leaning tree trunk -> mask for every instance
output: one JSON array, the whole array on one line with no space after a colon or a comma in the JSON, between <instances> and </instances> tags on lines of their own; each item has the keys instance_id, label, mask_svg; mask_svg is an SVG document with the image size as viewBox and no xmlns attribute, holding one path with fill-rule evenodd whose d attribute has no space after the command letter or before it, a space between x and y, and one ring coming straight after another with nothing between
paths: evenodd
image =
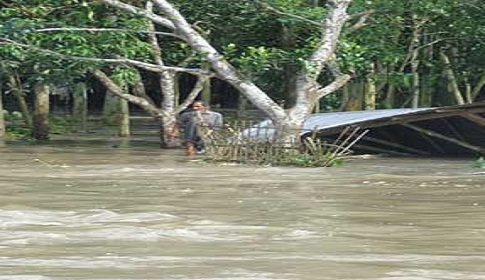
<instances>
[{"instance_id":1,"label":"leaning tree trunk","mask_svg":"<svg viewBox=\"0 0 485 280\"><path fill-rule=\"evenodd\" d=\"M445 68L444 72L446 77L448 81L448 85L454 98L457 105L461 105L465 104L465 101L461 92L459 88L458 83L449 58L444 52L445 51L441 51L440 54L440 58L443 63Z\"/></svg>"},{"instance_id":2,"label":"leaning tree trunk","mask_svg":"<svg viewBox=\"0 0 485 280\"><path fill-rule=\"evenodd\" d=\"M25 125L30 128L32 127L32 119L31 114L26 101L21 82L20 81L17 74L12 74L14 75L9 76L9 83L11 91L15 97L20 108Z\"/></svg>"},{"instance_id":3,"label":"leaning tree trunk","mask_svg":"<svg viewBox=\"0 0 485 280\"><path fill-rule=\"evenodd\" d=\"M208 42L204 36L195 29L193 24L188 23L178 10L166 0L153 0L157 7L157 13L142 11L134 6L120 1L104 0L97 0L99 2L142 16L170 30L179 38L186 42L190 48L205 58L219 78L229 83L241 93L252 103L266 114L274 122L276 126L301 127L318 100L324 96L333 93L350 80L350 76L331 70L336 79L326 86L322 86L317 82L323 70L335 60L335 52L343 26L348 21L347 9L352 0L338 0L326 1L328 9L324 19L318 25L322 34L320 42L312 54L305 62L305 66L297 76L296 83L297 100L295 106L286 110L274 101L271 97L239 71L213 46ZM299 138L299 133L294 135L294 139Z\"/></svg>"},{"instance_id":4,"label":"leaning tree trunk","mask_svg":"<svg viewBox=\"0 0 485 280\"><path fill-rule=\"evenodd\" d=\"M49 86L46 84L37 84L34 89L35 98L34 109L33 123L32 132L32 138L39 140L47 140L49 137L49 125L48 121L49 113Z\"/></svg>"},{"instance_id":5,"label":"leaning tree trunk","mask_svg":"<svg viewBox=\"0 0 485 280\"><path fill-rule=\"evenodd\" d=\"M485 74L482 74L480 77L479 81L473 86L471 94L471 102L473 102L478 96L483 86L485 86Z\"/></svg>"}]
</instances>

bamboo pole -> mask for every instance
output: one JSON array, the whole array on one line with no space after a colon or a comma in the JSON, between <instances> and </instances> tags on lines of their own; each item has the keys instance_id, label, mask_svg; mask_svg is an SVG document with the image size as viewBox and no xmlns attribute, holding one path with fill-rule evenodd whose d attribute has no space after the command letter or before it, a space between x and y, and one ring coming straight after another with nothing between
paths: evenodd
<instances>
[{"instance_id":1,"label":"bamboo pole","mask_svg":"<svg viewBox=\"0 0 485 280\"><path fill-rule=\"evenodd\" d=\"M462 114L461 116L465 118L482 126L485 126L485 118L477 114L465 113L467 114Z\"/></svg>"},{"instance_id":2,"label":"bamboo pole","mask_svg":"<svg viewBox=\"0 0 485 280\"><path fill-rule=\"evenodd\" d=\"M485 154L485 148L480 147L478 146L472 145L463 141L458 140L444 135L427 129L421 128L417 126L409 124L403 124L403 126L407 127L414 130L429 136L443 140L457 145L468 149L482 154Z\"/></svg>"},{"instance_id":3,"label":"bamboo pole","mask_svg":"<svg viewBox=\"0 0 485 280\"><path fill-rule=\"evenodd\" d=\"M389 141L384 140L375 138L368 136L364 136L362 139L367 141L385 145L396 148L401 149L408 152L413 153L420 155L430 155L431 153L403 145ZM386 151L386 149L382 148L379 149L382 151Z\"/></svg>"}]
</instances>

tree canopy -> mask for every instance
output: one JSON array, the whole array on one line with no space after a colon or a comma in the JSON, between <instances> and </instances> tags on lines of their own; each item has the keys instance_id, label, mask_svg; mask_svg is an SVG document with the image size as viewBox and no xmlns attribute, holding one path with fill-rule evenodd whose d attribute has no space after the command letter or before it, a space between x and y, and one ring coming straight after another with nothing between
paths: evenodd
<instances>
[{"instance_id":1,"label":"tree canopy","mask_svg":"<svg viewBox=\"0 0 485 280\"><path fill-rule=\"evenodd\" d=\"M161 73L186 73L197 76L214 77L230 84L277 123L301 123L302 119L312 111L316 103L327 100L333 104L326 109L335 110L350 99L342 92L354 88L363 95L367 92L359 89L361 84L373 85L376 89L376 107L399 107L445 105L478 100L485 81L485 73L480 63L485 57L483 7L475 0L398 1L338 0L319 1L299 0L265 0L221 1L199 0L153 1L153 11L148 10L145 2L108 0L88 1L83 0L41 1L24 0L10 1L1 1L0 54L2 58L2 74L18 72L25 81L67 82L85 78L89 69L100 69L119 85L139 79L139 70ZM163 63L154 61L153 33Z\"/></svg>"}]
</instances>

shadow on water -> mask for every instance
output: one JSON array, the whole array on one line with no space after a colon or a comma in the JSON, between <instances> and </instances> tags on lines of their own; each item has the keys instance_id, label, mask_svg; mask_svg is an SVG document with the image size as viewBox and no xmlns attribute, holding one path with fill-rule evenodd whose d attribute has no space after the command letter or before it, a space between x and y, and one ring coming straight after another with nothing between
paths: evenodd
<instances>
[{"instance_id":1,"label":"shadow on water","mask_svg":"<svg viewBox=\"0 0 485 280\"><path fill-rule=\"evenodd\" d=\"M8 141L0 146L0 279L72 279L202 279L206 280L319 279L377 279L382 280L485 279L485 226L482 221L485 214L485 171L472 168L470 159L356 158L337 168L300 168L243 166L228 164L208 164L187 160L182 150L160 150L157 141L138 139L122 142L116 139L60 139L42 142Z\"/></svg>"}]
</instances>

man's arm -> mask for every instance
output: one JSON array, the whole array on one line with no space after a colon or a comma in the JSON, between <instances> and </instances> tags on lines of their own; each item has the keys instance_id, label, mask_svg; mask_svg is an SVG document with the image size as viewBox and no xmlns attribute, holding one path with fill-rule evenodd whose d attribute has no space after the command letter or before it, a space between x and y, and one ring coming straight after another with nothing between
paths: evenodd
<instances>
[{"instance_id":1,"label":"man's arm","mask_svg":"<svg viewBox=\"0 0 485 280\"><path fill-rule=\"evenodd\" d=\"M186 115L185 113L178 116L175 123L172 127L170 136L175 138L180 136L180 130L184 128L186 124L187 120L187 113Z\"/></svg>"},{"instance_id":2,"label":"man's arm","mask_svg":"<svg viewBox=\"0 0 485 280\"><path fill-rule=\"evenodd\" d=\"M214 113L214 120L212 126L212 127L216 129L220 129L222 127L223 123L223 117L221 113L215 112Z\"/></svg>"}]
</instances>

